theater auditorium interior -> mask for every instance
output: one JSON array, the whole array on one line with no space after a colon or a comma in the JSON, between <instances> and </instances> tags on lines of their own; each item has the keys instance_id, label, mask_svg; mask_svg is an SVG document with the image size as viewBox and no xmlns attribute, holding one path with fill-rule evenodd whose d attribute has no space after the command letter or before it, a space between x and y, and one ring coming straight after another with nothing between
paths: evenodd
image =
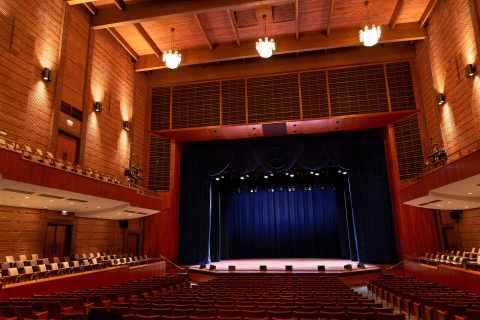
<instances>
[{"instance_id":1,"label":"theater auditorium interior","mask_svg":"<svg viewBox=\"0 0 480 320\"><path fill-rule=\"evenodd\" d=\"M480 0L170 0L0 0L0 319L115 319L120 314L123 319L307 319L374 320L416 318L426 320L480 319L480 80Z\"/></svg>"}]
</instances>

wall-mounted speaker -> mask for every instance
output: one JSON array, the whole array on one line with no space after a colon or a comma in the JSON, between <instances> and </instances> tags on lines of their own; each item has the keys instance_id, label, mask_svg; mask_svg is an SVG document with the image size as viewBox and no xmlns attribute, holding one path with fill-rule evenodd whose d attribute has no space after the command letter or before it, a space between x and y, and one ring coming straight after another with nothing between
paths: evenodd
<instances>
[{"instance_id":1,"label":"wall-mounted speaker","mask_svg":"<svg viewBox=\"0 0 480 320\"><path fill-rule=\"evenodd\" d=\"M235 271L236 269L237 268L233 265L229 265L231 266L228 266L228 271Z\"/></svg>"},{"instance_id":2,"label":"wall-mounted speaker","mask_svg":"<svg viewBox=\"0 0 480 320\"><path fill-rule=\"evenodd\" d=\"M325 269L325 266L323 265L318 265L318 271L323 271L324 273Z\"/></svg>"},{"instance_id":3,"label":"wall-mounted speaker","mask_svg":"<svg viewBox=\"0 0 480 320\"><path fill-rule=\"evenodd\" d=\"M450 216L451 220L460 220L461 213L462 212L458 210L454 210L450 212Z\"/></svg>"},{"instance_id":4,"label":"wall-mounted speaker","mask_svg":"<svg viewBox=\"0 0 480 320\"><path fill-rule=\"evenodd\" d=\"M290 265L286 265L285 268L286 271L293 271L293 267Z\"/></svg>"},{"instance_id":5,"label":"wall-mounted speaker","mask_svg":"<svg viewBox=\"0 0 480 320\"><path fill-rule=\"evenodd\" d=\"M128 228L128 220L119 220L120 228Z\"/></svg>"},{"instance_id":6,"label":"wall-mounted speaker","mask_svg":"<svg viewBox=\"0 0 480 320\"><path fill-rule=\"evenodd\" d=\"M267 266L265 265L260 265L260 271L267 271Z\"/></svg>"}]
</instances>

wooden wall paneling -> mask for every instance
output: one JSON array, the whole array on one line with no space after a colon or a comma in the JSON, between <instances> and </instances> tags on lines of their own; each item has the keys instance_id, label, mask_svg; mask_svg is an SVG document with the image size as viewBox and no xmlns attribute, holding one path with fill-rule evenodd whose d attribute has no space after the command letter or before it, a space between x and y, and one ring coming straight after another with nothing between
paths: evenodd
<instances>
[{"instance_id":1,"label":"wooden wall paneling","mask_svg":"<svg viewBox=\"0 0 480 320\"><path fill-rule=\"evenodd\" d=\"M286 124L287 128L287 132L289 135L294 134L303 134L303 121L293 121L291 122L287 122Z\"/></svg>"},{"instance_id":2,"label":"wooden wall paneling","mask_svg":"<svg viewBox=\"0 0 480 320\"><path fill-rule=\"evenodd\" d=\"M476 175L480 173L480 166L477 164L480 163L480 150L477 150L461 158L427 173L421 177L418 182L405 187L401 189L401 201L405 202L427 195L430 190Z\"/></svg>"},{"instance_id":3,"label":"wooden wall paneling","mask_svg":"<svg viewBox=\"0 0 480 320\"><path fill-rule=\"evenodd\" d=\"M405 277L415 277L419 280L423 280L452 288L456 288L460 291L473 293L476 294L480 294L480 273L475 271L462 269L457 267L452 267L445 265L441 265L437 267L424 265L409 261L405 261Z\"/></svg>"},{"instance_id":4,"label":"wooden wall paneling","mask_svg":"<svg viewBox=\"0 0 480 320\"><path fill-rule=\"evenodd\" d=\"M87 271L87 272L44 279L18 284L9 285L0 290L0 300L5 301L10 297L19 297L30 298L33 294L46 295L50 295L54 292L67 292L75 290L81 290L104 287L150 278L154 276L166 276L166 265L164 261L155 263L132 267L125 266L121 266L94 271Z\"/></svg>"},{"instance_id":5,"label":"wooden wall paneling","mask_svg":"<svg viewBox=\"0 0 480 320\"><path fill-rule=\"evenodd\" d=\"M173 261L177 261L178 257L178 227L179 219L178 215L179 201L180 163L181 145L178 141L171 140L170 155L170 188L169 192L161 192L162 198L162 202L168 203L168 207L157 214L145 217L144 230L145 241L143 245L144 253L148 256L157 256L160 254Z\"/></svg>"},{"instance_id":6,"label":"wooden wall paneling","mask_svg":"<svg viewBox=\"0 0 480 320\"><path fill-rule=\"evenodd\" d=\"M387 71L386 64L384 64L384 71L385 81L386 89L388 104L388 109L390 113L392 110L390 95L389 85L388 80L388 76Z\"/></svg>"},{"instance_id":7,"label":"wooden wall paneling","mask_svg":"<svg viewBox=\"0 0 480 320\"><path fill-rule=\"evenodd\" d=\"M394 123L395 140L397 153L397 157L401 181L405 181L421 175L424 171L424 161L418 116L418 113L410 117Z\"/></svg>"},{"instance_id":8,"label":"wooden wall paneling","mask_svg":"<svg viewBox=\"0 0 480 320\"><path fill-rule=\"evenodd\" d=\"M398 255L399 260L403 260L403 256L405 255L403 248L403 240L405 239L399 237L399 233L405 224L404 219L405 218L401 213L400 191L399 186L400 181L397 161L397 157L395 145L395 139L393 125L389 124L382 132L384 138L385 152L389 183L391 201L392 203L392 208Z\"/></svg>"},{"instance_id":9,"label":"wooden wall paneling","mask_svg":"<svg viewBox=\"0 0 480 320\"><path fill-rule=\"evenodd\" d=\"M303 119L303 112L302 95L301 80L300 73L297 74L298 80L297 78L298 87L299 105L300 120L301 119ZM297 35L297 40L298 38L298 16L296 19ZM297 6L298 4L298 0L297 0L296 7L296 12L298 15L298 10Z\"/></svg>"},{"instance_id":10,"label":"wooden wall paneling","mask_svg":"<svg viewBox=\"0 0 480 320\"><path fill-rule=\"evenodd\" d=\"M31 161L22 159L20 154L4 149L0 149L0 172L4 173L3 178L47 187L74 192L121 201L129 202L131 206L147 208L155 210L161 208L161 199L150 196L138 194L136 190L113 184L101 181L97 179L55 168Z\"/></svg>"}]
</instances>

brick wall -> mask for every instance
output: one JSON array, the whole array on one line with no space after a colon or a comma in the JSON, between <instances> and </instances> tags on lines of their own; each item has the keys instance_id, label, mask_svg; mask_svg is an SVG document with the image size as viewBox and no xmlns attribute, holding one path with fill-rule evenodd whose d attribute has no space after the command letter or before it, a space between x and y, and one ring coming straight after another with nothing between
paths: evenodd
<instances>
[{"instance_id":1,"label":"brick wall","mask_svg":"<svg viewBox=\"0 0 480 320\"><path fill-rule=\"evenodd\" d=\"M0 128L18 136L18 142L55 154L57 136L59 128L81 139L80 164L121 179L130 155L130 143L134 141L134 152L143 154L147 94L146 75L134 73L132 60L118 42L105 30L90 31L90 17L83 5L70 6L63 0L5 0L0 2L0 67L3 71L0 75ZM0 207L0 256L36 253L43 255L47 222L61 221L73 224L71 253L112 251L121 254L128 231L121 229L117 221L66 217L62 217L59 212L22 208ZM83 124L61 113L60 106L62 100L83 112ZM41 72L46 66L53 71L53 82L47 82L41 79ZM95 101L103 102L103 112L97 115L92 107ZM131 121L136 130L128 132L123 129L124 120ZM75 122L71 128L66 124L67 118ZM138 233L140 221L134 224Z\"/></svg>"},{"instance_id":2,"label":"brick wall","mask_svg":"<svg viewBox=\"0 0 480 320\"><path fill-rule=\"evenodd\" d=\"M70 254L80 253L112 252L114 254L122 254L126 249L126 243L125 238L129 231L131 231L142 234L141 223L141 219L135 219L129 220L129 229L121 229L118 220L93 219L74 217L71 213L67 216L62 216L60 212L48 210L31 209L0 206L0 250L0 261L4 261L6 256L13 255L17 260L19 254L27 254L28 259L32 253L38 253L40 258L43 256L46 236L47 224L69 224L73 226L72 230Z\"/></svg>"},{"instance_id":3,"label":"brick wall","mask_svg":"<svg viewBox=\"0 0 480 320\"><path fill-rule=\"evenodd\" d=\"M461 218L458 223L459 231L462 245L464 251L470 251L474 246L476 249L475 253L480 247L480 209L471 209L473 210L462 211Z\"/></svg>"},{"instance_id":4,"label":"brick wall","mask_svg":"<svg viewBox=\"0 0 480 320\"><path fill-rule=\"evenodd\" d=\"M2 71L0 77L0 101L2 105L0 109L0 128L13 132L21 136L23 141L29 145L46 149L50 136L50 126L53 112L52 105L57 74L57 64L59 56L59 43L62 27L63 1L48 0L42 1L28 0L22 1L9 0L0 2L0 67ZM45 66L53 70L53 82L49 83L41 80L41 73Z\"/></svg>"},{"instance_id":5,"label":"brick wall","mask_svg":"<svg viewBox=\"0 0 480 320\"><path fill-rule=\"evenodd\" d=\"M464 69L468 63L475 65L479 62L477 45L478 30L476 33L476 17L474 9L469 0L447 0L439 2L429 22L428 31L428 40L417 44L417 63L419 70L424 102L424 113L426 120L426 131L437 141L442 141L452 161L460 155L453 153L480 139L480 128L478 124L480 119L480 84L478 80L478 74L470 79L465 78ZM439 106L434 102L435 95L440 92L446 96L445 105ZM431 73L424 67L429 65L430 61Z\"/></svg>"},{"instance_id":6,"label":"brick wall","mask_svg":"<svg viewBox=\"0 0 480 320\"><path fill-rule=\"evenodd\" d=\"M464 71L465 66L471 63L478 68L479 54L477 46L480 40L477 17L475 10L476 2L469 0L443 0L438 3L430 19L428 29L428 36L426 40L416 42L416 59L417 73L422 93L422 114L423 120L421 124L423 131L427 136L423 138L428 147L429 143L427 139L432 137L434 142L439 142L440 147L444 146L449 156L449 160L455 160L473 150L476 146L468 146L474 142L480 140L480 91L479 72L474 77L466 79ZM480 248L480 225L477 221L480 216L480 210L463 211L461 221L453 223L449 218L449 212L442 213L442 223L455 225L457 237L457 244L462 246L461 250L468 251L473 247ZM446 101L444 105L439 106L436 101L436 95L440 92L445 95ZM455 152L462 149L462 153Z\"/></svg>"}]
</instances>

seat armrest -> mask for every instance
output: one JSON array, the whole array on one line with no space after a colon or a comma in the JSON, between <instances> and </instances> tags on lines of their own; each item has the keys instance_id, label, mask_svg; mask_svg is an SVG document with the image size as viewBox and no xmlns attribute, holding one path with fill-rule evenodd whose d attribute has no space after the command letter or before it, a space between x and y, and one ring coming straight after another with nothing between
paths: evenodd
<instances>
[{"instance_id":1,"label":"seat armrest","mask_svg":"<svg viewBox=\"0 0 480 320\"><path fill-rule=\"evenodd\" d=\"M448 318L448 312L441 310L436 310L438 314L438 319L441 320L447 320Z\"/></svg>"},{"instance_id":2,"label":"seat armrest","mask_svg":"<svg viewBox=\"0 0 480 320\"><path fill-rule=\"evenodd\" d=\"M35 313L36 319L48 319L48 311L44 311L46 312L39 312Z\"/></svg>"},{"instance_id":3,"label":"seat armrest","mask_svg":"<svg viewBox=\"0 0 480 320\"><path fill-rule=\"evenodd\" d=\"M70 314L73 313L73 307L62 307L62 313L66 313Z\"/></svg>"}]
</instances>

